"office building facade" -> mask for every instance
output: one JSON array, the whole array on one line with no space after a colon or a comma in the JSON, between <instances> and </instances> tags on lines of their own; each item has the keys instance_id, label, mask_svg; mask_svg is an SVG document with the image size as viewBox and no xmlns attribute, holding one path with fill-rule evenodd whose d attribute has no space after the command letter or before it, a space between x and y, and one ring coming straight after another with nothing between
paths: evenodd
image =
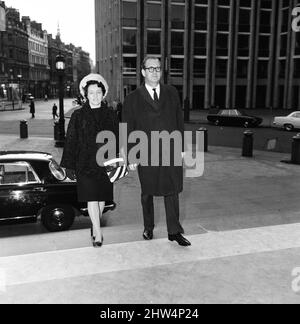
<instances>
[{"instance_id":1,"label":"office building facade","mask_svg":"<svg viewBox=\"0 0 300 324\"><path fill-rule=\"evenodd\" d=\"M297 4L297 0L173 0L156 1L118 0L113 1L103 0L95 0L96 22L96 70L106 76L112 87L112 97L122 99L142 82L140 67L143 58L147 53L161 58L164 71L164 82L176 86L180 93L182 100L189 97L192 109L208 109L213 106L232 108L269 108L300 109L300 60L297 38L291 27L292 11Z\"/></svg>"}]
</instances>

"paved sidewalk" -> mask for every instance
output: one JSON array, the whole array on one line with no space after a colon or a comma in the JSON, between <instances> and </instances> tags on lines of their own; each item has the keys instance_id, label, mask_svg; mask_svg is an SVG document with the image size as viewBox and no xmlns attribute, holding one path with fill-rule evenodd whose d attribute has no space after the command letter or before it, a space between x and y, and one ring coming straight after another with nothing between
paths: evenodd
<instances>
[{"instance_id":1,"label":"paved sidewalk","mask_svg":"<svg viewBox=\"0 0 300 324\"><path fill-rule=\"evenodd\" d=\"M0 303L202 303L300 303L300 296L292 290L292 270L300 265L300 202L299 198L300 166L281 163L282 159L288 159L290 155L256 151L253 159L242 158L240 149L210 147L205 157L205 172L202 178L185 179L185 190L181 197L181 214L186 233L194 245L188 249L183 249L175 244L167 242L164 209L162 199L156 199L156 222L155 241L143 242L141 237L142 227L139 184L135 172L115 187L115 199L118 204L117 210L109 217L107 226L104 230L105 246L98 250L91 248L88 228L62 233L12 238L1 238L0 265L0 278L6 278L6 291L0 294ZM33 150L50 152L59 161L63 150L55 148L52 138L31 138L27 140L20 140L13 136L0 135L0 150Z\"/></svg>"}]
</instances>

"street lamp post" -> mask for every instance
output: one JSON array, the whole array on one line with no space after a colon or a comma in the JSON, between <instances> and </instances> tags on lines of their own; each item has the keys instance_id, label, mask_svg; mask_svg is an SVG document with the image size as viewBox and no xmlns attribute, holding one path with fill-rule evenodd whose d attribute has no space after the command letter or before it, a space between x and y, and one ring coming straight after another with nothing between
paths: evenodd
<instances>
[{"instance_id":1,"label":"street lamp post","mask_svg":"<svg viewBox=\"0 0 300 324\"><path fill-rule=\"evenodd\" d=\"M21 102L22 101L21 94L21 81L22 75L18 75L17 78L18 78L18 82L19 94L19 101Z\"/></svg>"},{"instance_id":2,"label":"street lamp post","mask_svg":"<svg viewBox=\"0 0 300 324\"><path fill-rule=\"evenodd\" d=\"M13 70L11 69L9 70L10 72L11 85L10 86L12 87L10 87L12 102L13 110L15 110L14 100L13 85Z\"/></svg>"},{"instance_id":3,"label":"street lamp post","mask_svg":"<svg viewBox=\"0 0 300 324\"><path fill-rule=\"evenodd\" d=\"M63 55L59 54L56 58L56 69L58 74L59 84L59 109L60 113L59 124L59 130L58 139L55 146L58 147L64 147L65 139L65 127L64 106L64 84L65 64L65 59Z\"/></svg>"}]
</instances>

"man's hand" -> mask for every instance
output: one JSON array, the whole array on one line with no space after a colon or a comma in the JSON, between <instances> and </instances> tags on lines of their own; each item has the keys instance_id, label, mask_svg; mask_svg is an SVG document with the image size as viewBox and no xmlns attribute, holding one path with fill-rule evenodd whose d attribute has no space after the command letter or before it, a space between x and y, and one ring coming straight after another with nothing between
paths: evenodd
<instances>
[{"instance_id":1,"label":"man's hand","mask_svg":"<svg viewBox=\"0 0 300 324\"><path fill-rule=\"evenodd\" d=\"M67 177L71 180L76 180L76 174L74 170L70 169L66 169L66 173Z\"/></svg>"}]
</instances>

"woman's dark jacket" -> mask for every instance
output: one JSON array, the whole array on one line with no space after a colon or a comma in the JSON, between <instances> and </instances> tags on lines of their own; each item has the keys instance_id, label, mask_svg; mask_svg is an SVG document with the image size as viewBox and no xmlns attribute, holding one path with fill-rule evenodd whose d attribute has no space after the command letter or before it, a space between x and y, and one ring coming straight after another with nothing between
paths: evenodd
<instances>
[{"instance_id":1,"label":"woman's dark jacket","mask_svg":"<svg viewBox=\"0 0 300 324\"><path fill-rule=\"evenodd\" d=\"M69 124L65 144L65 146L61 163L61 166L67 169L74 170L77 176L84 175L94 177L101 177L105 171L105 169L97 164L96 156L99 148L105 144L96 144L96 139L99 132L104 131L110 131L114 133L116 137L116 148L118 153L119 141L119 125L117 116L114 111L113 111L108 108L102 107L99 122L95 119L94 113L87 102L82 108L75 111L72 116Z\"/></svg>"}]
</instances>

